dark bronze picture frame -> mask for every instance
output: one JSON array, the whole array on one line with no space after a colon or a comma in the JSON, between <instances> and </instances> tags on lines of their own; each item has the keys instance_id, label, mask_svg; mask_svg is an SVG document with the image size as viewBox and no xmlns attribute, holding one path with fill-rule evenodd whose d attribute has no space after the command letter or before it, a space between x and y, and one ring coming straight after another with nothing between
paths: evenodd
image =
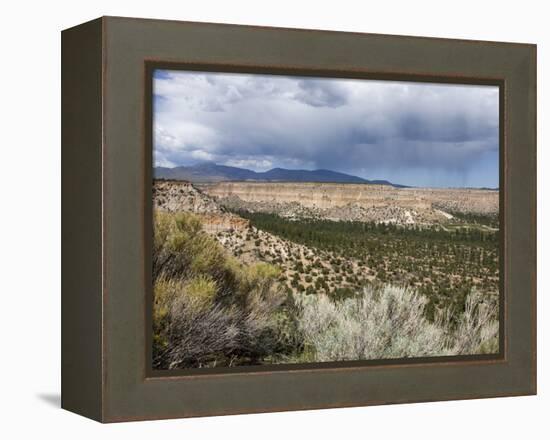
<instances>
[{"instance_id":1,"label":"dark bronze picture frame","mask_svg":"<svg viewBox=\"0 0 550 440\"><path fill-rule=\"evenodd\" d=\"M214 24L104 17L62 32L62 407L103 422L229 414L536 394L536 46L532 45ZM500 121L501 321L500 354L438 358L187 370L164 372L151 371L151 169L151 73L154 68L378 79L497 85L500 89Z\"/></svg>"}]
</instances>

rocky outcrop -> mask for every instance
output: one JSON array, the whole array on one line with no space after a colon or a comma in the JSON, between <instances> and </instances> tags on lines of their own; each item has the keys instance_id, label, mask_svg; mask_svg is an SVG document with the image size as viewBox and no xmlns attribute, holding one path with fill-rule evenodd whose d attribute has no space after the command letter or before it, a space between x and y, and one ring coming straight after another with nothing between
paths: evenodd
<instances>
[{"instance_id":1,"label":"rocky outcrop","mask_svg":"<svg viewBox=\"0 0 550 440\"><path fill-rule=\"evenodd\" d=\"M220 207L216 201L193 186L190 182L182 181L156 180L153 186L153 200L154 208L172 212L184 211L199 214L206 214L221 213L225 211Z\"/></svg>"},{"instance_id":2,"label":"rocky outcrop","mask_svg":"<svg viewBox=\"0 0 550 440\"><path fill-rule=\"evenodd\" d=\"M153 186L153 203L154 209L162 210L172 212L190 212L200 217L203 228L206 232L215 233L240 229L246 229L249 225L249 221L231 213L221 206L211 197L199 190L189 182L183 181L157 180Z\"/></svg>"}]
</instances>

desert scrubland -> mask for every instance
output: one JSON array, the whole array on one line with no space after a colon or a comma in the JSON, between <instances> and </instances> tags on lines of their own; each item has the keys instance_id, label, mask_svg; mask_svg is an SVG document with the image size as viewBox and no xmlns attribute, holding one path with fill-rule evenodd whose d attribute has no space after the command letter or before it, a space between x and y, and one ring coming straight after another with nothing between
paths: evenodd
<instances>
[{"instance_id":1,"label":"desert scrubland","mask_svg":"<svg viewBox=\"0 0 550 440\"><path fill-rule=\"evenodd\" d=\"M154 285L154 367L160 369L227 366L488 353L498 352L499 245L498 191L477 189L396 188L390 185L272 182L224 182L200 184L171 180L156 180L153 189L154 221L153 277Z\"/></svg>"}]
</instances>

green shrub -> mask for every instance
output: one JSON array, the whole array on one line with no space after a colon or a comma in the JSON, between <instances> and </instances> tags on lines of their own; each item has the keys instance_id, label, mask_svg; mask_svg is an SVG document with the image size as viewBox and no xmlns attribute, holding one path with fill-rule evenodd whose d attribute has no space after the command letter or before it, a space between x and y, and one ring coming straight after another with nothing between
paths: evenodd
<instances>
[{"instance_id":1,"label":"green shrub","mask_svg":"<svg viewBox=\"0 0 550 440\"><path fill-rule=\"evenodd\" d=\"M159 369L250 364L259 363L261 359L275 355L278 341L276 315L286 296L278 286L277 279L280 275L280 270L272 265L262 263L244 266L228 254L218 242L203 231L198 217L188 213L173 213L156 212L153 257L154 302L153 309L153 366Z\"/></svg>"},{"instance_id":2,"label":"green shrub","mask_svg":"<svg viewBox=\"0 0 550 440\"><path fill-rule=\"evenodd\" d=\"M187 282L185 286L185 290L190 299L195 302L201 307L208 307L212 306L216 296L217 289L216 282L207 276L202 275L198 275Z\"/></svg>"}]
</instances>

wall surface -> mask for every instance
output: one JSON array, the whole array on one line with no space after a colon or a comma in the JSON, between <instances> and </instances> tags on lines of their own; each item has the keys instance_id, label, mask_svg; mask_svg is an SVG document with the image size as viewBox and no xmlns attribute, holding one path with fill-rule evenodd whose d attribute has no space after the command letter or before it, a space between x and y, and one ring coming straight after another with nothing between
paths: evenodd
<instances>
[{"instance_id":1,"label":"wall surface","mask_svg":"<svg viewBox=\"0 0 550 440\"><path fill-rule=\"evenodd\" d=\"M543 195L550 191L550 153L544 147L550 116L548 78L550 51L550 36L543 2L529 0L514 2L465 0L459 3L424 1L367 2L342 0L333 2L279 0L275 2L229 1L176 2L168 0L145 1L43 2L22 0L5 4L3 9L1 86L2 90L2 170L0 174L3 208L0 218L3 314L0 322L3 338L1 381L3 413L0 436L4 438L36 438L52 434L61 439L169 438L278 439L303 438L330 439L347 437L431 439L497 438L501 439L540 438L550 430L547 414L550 390L547 361L550 320L541 317L548 308L549 275L543 270L550 252L550 235L544 225L550 224L550 211ZM171 19L442 37L538 43L539 203L539 288L538 304L539 316L539 396L527 397L345 409L119 424L103 426L60 409L60 175L60 30L103 15L116 15Z\"/></svg>"}]
</instances>

